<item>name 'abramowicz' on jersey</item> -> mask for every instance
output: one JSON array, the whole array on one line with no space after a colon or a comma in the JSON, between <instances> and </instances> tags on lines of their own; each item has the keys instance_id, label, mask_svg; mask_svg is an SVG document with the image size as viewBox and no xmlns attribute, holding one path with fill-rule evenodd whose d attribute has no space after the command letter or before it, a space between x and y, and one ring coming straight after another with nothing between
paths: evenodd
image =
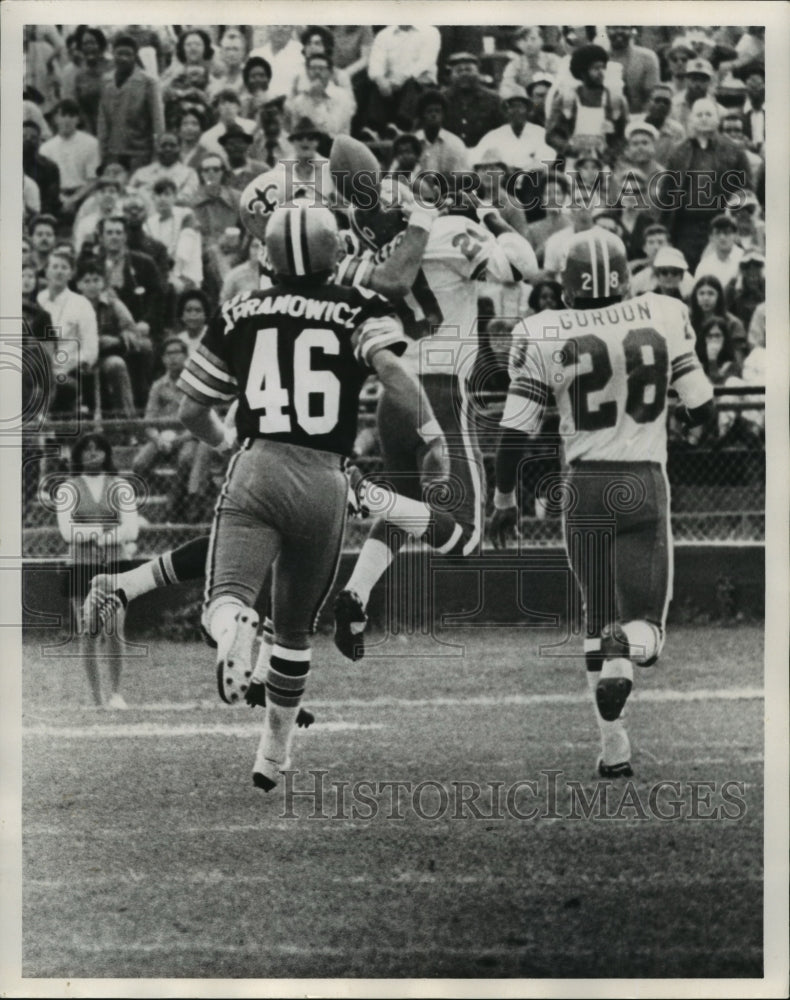
<instances>
[{"instance_id":1,"label":"name 'abramowicz' on jersey","mask_svg":"<svg viewBox=\"0 0 790 1000\"><path fill-rule=\"evenodd\" d=\"M384 346L400 356L408 345L401 324L392 314L392 306L378 294L364 288L323 284L312 290L285 291L281 285L265 291L245 292L225 303L214 316L200 344L188 362L178 383L186 395L209 406L239 400L236 423L239 440L263 437L281 442L344 455L350 454L356 435L359 392L370 371L369 354Z\"/></svg>"}]
</instances>

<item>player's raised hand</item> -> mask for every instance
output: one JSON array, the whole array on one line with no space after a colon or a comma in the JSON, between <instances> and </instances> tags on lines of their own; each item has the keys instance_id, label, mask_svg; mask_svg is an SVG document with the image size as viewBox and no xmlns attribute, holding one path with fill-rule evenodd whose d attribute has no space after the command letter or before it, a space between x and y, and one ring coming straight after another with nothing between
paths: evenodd
<instances>
[{"instance_id":1,"label":"player's raised hand","mask_svg":"<svg viewBox=\"0 0 790 1000\"><path fill-rule=\"evenodd\" d=\"M506 549L508 540L518 538L518 510L516 506L503 508L495 508L490 525L490 534L494 547L498 549Z\"/></svg>"}]
</instances>

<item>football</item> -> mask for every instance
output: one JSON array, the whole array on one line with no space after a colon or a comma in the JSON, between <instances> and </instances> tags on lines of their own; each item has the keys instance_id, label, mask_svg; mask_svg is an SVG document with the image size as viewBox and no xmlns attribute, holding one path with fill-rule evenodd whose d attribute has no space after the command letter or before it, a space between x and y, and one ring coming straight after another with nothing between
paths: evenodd
<instances>
[{"instance_id":1,"label":"football","mask_svg":"<svg viewBox=\"0 0 790 1000\"><path fill-rule=\"evenodd\" d=\"M368 205L372 192L378 187L380 166L379 162L373 153L364 143L346 135L338 135L333 142L329 158L330 166L337 190L346 202L357 204L364 202ZM364 180L357 175L366 174Z\"/></svg>"}]
</instances>

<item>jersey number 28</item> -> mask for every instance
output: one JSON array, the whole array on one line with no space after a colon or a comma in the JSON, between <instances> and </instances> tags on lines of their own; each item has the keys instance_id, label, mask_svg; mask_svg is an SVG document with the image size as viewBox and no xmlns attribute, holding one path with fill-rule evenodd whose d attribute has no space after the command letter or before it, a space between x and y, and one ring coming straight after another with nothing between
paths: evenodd
<instances>
[{"instance_id":1,"label":"jersey number 28","mask_svg":"<svg viewBox=\"0 0 790 1000\"><path fill-rule=\"evenodd\" d=\"M642 327L629 330L623 341L627 386L625 412L637 423L648 423L657 419L665 408L669 363L665 339L653 327ZM570 340L566 343L564 367L577 366L585 354L590 360L589 370L577 373L568 389L576 428L581 431L594 431L615 427L618 417L618 403L615 399L602 402L593 410L590 405L590 394L604 390L614 375L608 347L603 339L593 334L587 334Z\"/></svg>"},{"instance_id":2,"label":"jersey number 28","mask_svg":"<svg viewBox=\"0 0 790 1000\"><path fill-rule=\"evenodd\" d=\"M289 390L283 386L278 357L278 330L273 327L258 330L245 389L245 394L249 407L259 417L259 433L264 434L289 433L292 429L292 419L290 411L294 412L299 426L309 435L328 434L338 422L340 401L340 382L335 374L326 370L311 369L311 353L315 348L325 354L336 355L341 351L337 335L330 329L306 328L298 335L293 343L293 402L289 397Z\"/></svg>"}]
</instances>

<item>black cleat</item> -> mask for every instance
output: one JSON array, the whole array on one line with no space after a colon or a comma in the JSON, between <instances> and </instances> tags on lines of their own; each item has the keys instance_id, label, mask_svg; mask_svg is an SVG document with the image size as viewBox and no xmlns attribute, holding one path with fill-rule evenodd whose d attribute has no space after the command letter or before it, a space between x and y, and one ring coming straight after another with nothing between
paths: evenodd
<instances>
[{"instance_id":1,"label":"black cleat","mask_svg":"<svg viewBox=\"0 0 790 1000\"><path fill-rule=\"evenodd\" d=\"M611 722L619 718L632 688L632 681L624 677L600 678L596 688L596 701L601 717L606 721Z\"/></svg>"},{"instance_id":2,"label":"black cleat","mask_svg":"<svg viewBox=\"0 0 790 1000\"><path fill-rule=\"evenodd\" d=\"M278 783L259 772L253 772L253 783L256 787L261 789L266 792L273 790Z\"/></svg>"},{"instance_id":3,"label":"black cleat","mask_svg":"<svg viewBox=\"0 0 790 1000\"><path fill-rule=\"evenodd\" d=\"M604 764L603 759L599 757L597 770L599 777L606 779L623 777L628 778L632 777L634 773L630 761L621 762L617 764L611 765Z\"/></svg>"},{"instance_id":4,"label":"black cleat","mask_svg":"<svg viewBox=\"0 0 790 1000\"><path fill-rule=\"evenodd\" d=\"M307 710L299 709L296 719L296 726L303 728L308 728L315 721L315 717L313 713Z\"/></svg>"},{"instance_id":5,"label":"black cleat","mask_svg":"<svg viewBox=\"0 0 790 1000\"><path fill-rule=\"evenodd\" d=\"M265 683L256 681L252 681L245 693L244 698L247 704L253 707L257 706L266 707L266 696Z\"/></svg>"},{"instance_id":6,"label":"black cleat","mask_svg":"<svg viewBox=\"0 0 790 1000\"><path fill-rule=\"evenodd\" d=\"M345 657L356 662L364 657L364 628L367 622L367 616L361 601L357 594L350 590L343 590L338 593L334 603L335 630L334 641L337 648Z\"/></svg>"}]
</instances>

